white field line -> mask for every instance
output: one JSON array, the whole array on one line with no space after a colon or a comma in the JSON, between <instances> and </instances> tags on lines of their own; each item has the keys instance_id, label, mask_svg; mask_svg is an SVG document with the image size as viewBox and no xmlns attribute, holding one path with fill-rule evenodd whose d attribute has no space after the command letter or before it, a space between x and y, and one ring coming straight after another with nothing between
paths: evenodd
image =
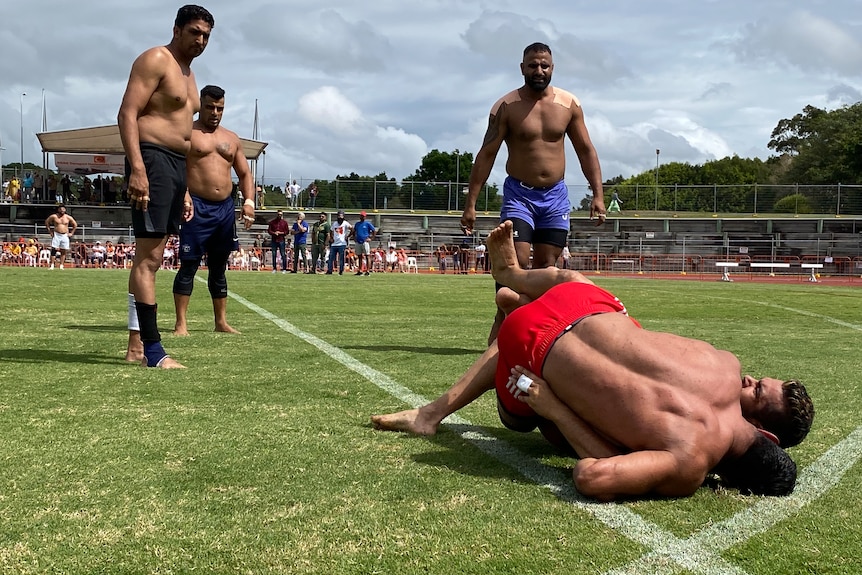
<instances>
[{"instance_id":1,"label":"white field line","mask_svg":"<svg viewBox=\"0 0 862 575\"><path fill-rule=\"evenodd\" d=\"M652 573L674 574L681 567L702 575L745 575L745 571L716 554L773 526L820 496L837 483L862 455L862 426L801 472L795 492L788 498L763 498L750 508L700 531L685 539L681 539L646 520L623 505L597 503L584 498L575 490L570 476L557 469L545 466L502 441L479 431L470 421L454 414L445 419L445 424L467 441L495 459L509 466L534 483L548 489L558 497L591 514L607 526L623 534L633 541L653 550L621 569L609 571L608 575ZM394 397L413 407L424 405L428 400L396 382L386 375L360 362L342 350L311 334L304 332L292 324L237 294L229 292L230 297L287 332L315 347L325 354L368 380ZM799 311L763 303L789 311ZM816 314L804 314L830 320ZM862 327L846 324L855 330ZM473 429L458 430L465 426Z\"/></svg>"}]
</instances>

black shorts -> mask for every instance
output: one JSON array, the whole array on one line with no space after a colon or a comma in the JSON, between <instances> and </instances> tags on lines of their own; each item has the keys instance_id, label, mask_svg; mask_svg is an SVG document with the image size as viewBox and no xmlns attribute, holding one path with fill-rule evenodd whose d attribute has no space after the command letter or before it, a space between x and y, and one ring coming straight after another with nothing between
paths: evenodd
<instances>
[{"instance_id":1,"label":"black shorts","mask_svg":"<svg viewBox=\"0 0 862 575\"><path fill-rule=\"evenodd\" d=\"M514 242L524 242L532 244L545 244L554 246L562 249L567 243L568 230L547 228L535 229L527 222L518 218L511 218L513 225L513 238Z\"/></svg>"},{"instance_id":2,"label":"black shorts","mask_svg":"<svg viewBox=\"0 0 862 575\"><path fill-rule=\"evenodd\" d=\"M146 213L138 208L132 208L132 222L135 236L142 238L161 238L171 234L179 234L179 226L182 220L183 202L186 190L186 159L184 155L156 144L141 142L140 147L149 183L149 203ZM125 160L125 176L127 182L131 174L130 163Z\"/></svg>"}]
</instances>

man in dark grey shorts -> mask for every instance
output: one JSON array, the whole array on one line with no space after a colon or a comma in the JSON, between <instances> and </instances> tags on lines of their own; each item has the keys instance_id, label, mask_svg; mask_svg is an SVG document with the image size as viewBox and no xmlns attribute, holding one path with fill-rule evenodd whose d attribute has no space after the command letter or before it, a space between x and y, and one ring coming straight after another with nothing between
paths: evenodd
<instances>
[{"instance_id":1,"label":"man in dark grey shorts","mask_svg":"<svg viewBox=\"0 0 862 575\"><path fill-rule=\"evenodd\" d=\"M137 250L129 278L130 332L126 360L139 361L146 367L179 368L185 367L167 355L162 345L157 325L155 274L161 266L165 245L169 234L177 233L181 221L189 221L193 215L193 206L186 188L186 171L185 158L190 149L194 114L200 110L200 98L190 63L206 49L214 22L212 15L201 6L187 5L179 9L174 23L172 39L168 45L151 48L140 55L133 64L118 116L119 129L126 156L126 174ZM136 341L135 331L140 333L140 342Z\"/></svg>"}]
</instances>

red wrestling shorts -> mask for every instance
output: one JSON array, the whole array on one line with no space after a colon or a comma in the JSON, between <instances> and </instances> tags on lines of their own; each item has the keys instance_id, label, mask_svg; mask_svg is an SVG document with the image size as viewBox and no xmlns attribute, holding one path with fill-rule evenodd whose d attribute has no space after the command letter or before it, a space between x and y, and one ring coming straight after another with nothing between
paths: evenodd
<instances>
[{"instance_id":1,"label":"red wrestling shorts","mask_svg":"<svg viewBox=\"0 0 862 575\"><path fill-rule=\"evenodd\" d=\"M628 315L625 306L612 294L592 284L568 282L553 287L536 300L516 309L504 319L498 334L499 353L495 379L495 386L499 404L509 414L520 417L535 417L535 413L528 405L517 398L524 393L509 381L512 367L521 365L541 378L545 357L558 338L586 317L603 313L620 313ZM637 321L631 320L640 327Z\"/></svg>"}]
</instances>

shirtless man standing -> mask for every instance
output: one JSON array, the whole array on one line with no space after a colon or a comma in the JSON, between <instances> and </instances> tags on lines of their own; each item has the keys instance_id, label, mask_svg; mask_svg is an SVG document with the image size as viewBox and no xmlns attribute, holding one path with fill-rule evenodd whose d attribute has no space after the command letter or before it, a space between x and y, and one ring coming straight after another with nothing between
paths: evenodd
<instances>
[{"instance_id":1,"label":"shirtless man standing","mask_svg":"<svg viewBox=\"0 0 862 575\"><path fill-rule=\"evenodd\" d=\"M554 267L567 241L571 206L564 178L566 166L565 137L572 142L583 172L593 193L590 217L597 216L597 225L604 223L606 217L600 163L585 124L583 111L578 99L570 93L550 85L554 66L550 47L541 43L535 43L525 48L520 68L524 78L524 85L502 97L492 107L485 137L472 168L461 224L467 233L472 233L476 218L475 206L481 190L489 176L502 142L509 148L500 221L513 220L517 259L524 269L530 266L532 245L532 268ZM495 337L504 316L499 308L489 336L489 346Z\"/></svg>"},{"instance_id":2,"label":"shirtless man standing","mask_svg":"<svg viewBox=\"0 0 862 575\"><path fill-rule=\"evenodd\" d=\"M239 249L234 216L234 199L232 193L231 167L239 177L239 188L245 200L242 219L247 231L254 221L254 182L240 139L236 134L220 125L225 106L224 89L208 84L200 91L201 109L198 120L194 122L187 162L188 189L192 199L195 217L180 227L180 268L174 280L173 289L176 314L175 335L188 335L187 312L195 275L204 254L207 254L208 286L213 304L215 332L240 333L228 324L226 317L227 283L225 274L230 253Z\"/></svg>"},{"instance_id":3,"label":"shirtless man standing","mask_svg":"<svg viewBox=\"0 0 862 575\"><path fill-rule=\"evenodd\" d=\"M189 221L193 215L193 205L186 186L186 156L190 150L194 115L200 110L200 100L191 63L206 48L214 23L212 15L201 6L187 5L180 8L174 23L172 40L168 45L151 48L139 56L133 64L118 116L119 129L126 156L126 176L137 248L129 279L129 343L126 360L139 360L146 367L175 368L184 367L165 353L157 325L155 274L161 266L167 237L178 232L180 221Z\"/></svg>"},{"instance_id":4,"label":"shirtless man standing","mask_svg":"<svg viewBox=\"0 0 862 575\"><path fill-rule=\"evenodd\" d=\"M665 496L690 496L711 472L718 473L728 485L756 494L787 495L795 486L796 466L768 433L759 432L758 427L772 427L791 444L798 443L807 432L813 418L813 406L799 381L741 377L738 358L701 341L642 329L629 315L619 300L574 271L552 268L524 270L518 264L511 223L507 221L491 232L488 241L494 278L507 287L498 294L499 306L509 312L499 332L495 382L501 419L510 428L523 431L550 421L581 457L572 474L579 492L601 500L652 493ZM399 418L385 419L373 418L376 427L389 429ZM522 374L532 381L522 389L516 382Z\"/></svg>"},{"instance_id":5,"label":"shirtless man standing","mask_svg":"<svg viewBox=\"0 0 862 575\"><path fill-rule=\"evenodd\" d=\"M73 217L67 214L65 205L61 204L57 208L57 213L53 214L46 219L45 224L49 234L52 238L51 245L53 252L50 266L50 270L55 268L55 258L59 256L59 268L64 270L64 263L70 251L70 239L74 234L77 228L77 223Z\"/></svg>"}]
</instances>

